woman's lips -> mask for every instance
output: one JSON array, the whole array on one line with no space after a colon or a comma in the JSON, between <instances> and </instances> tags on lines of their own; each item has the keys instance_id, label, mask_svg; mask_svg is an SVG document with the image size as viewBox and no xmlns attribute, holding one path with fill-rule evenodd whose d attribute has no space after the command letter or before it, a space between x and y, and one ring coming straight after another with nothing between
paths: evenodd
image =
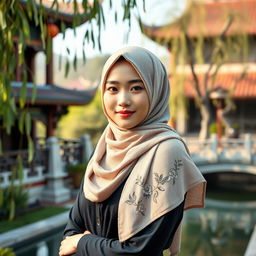
<instances>
[{"instance_id":1,"label":"woman's lips","mask_svg":"<svg viewBox=\"0 0 256 256\"><path fill-rule=\"evenodd\" d=\"M117 113L121 116L119 117L126 118L127 118L131 116L135 111L125 110L120 110L122 111L117 111Z\"/></svg>"}]
</instances>

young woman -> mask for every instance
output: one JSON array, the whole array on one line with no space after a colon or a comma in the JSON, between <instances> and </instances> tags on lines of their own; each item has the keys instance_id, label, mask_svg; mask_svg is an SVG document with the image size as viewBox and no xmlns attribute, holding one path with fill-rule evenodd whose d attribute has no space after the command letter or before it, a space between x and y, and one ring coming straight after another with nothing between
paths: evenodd
<instances>
[{"instance_id":1,"label":"young woman","mask_svg":"<svg viewBox=\"0 0 256 256\"><path fill-rule=\"evenodd\" d=\"M205 186L205 180L191 159L186 146L180 137L167 123L169 119L169 82L164 66L157 57L147 50L139 47L128 47L118 51L108 59L103 69L101 83L103 110L109 122L98 143L86 170L84 180L74 206L71 210L68 222L64 232L65 237L60 246L59 255L96 256L126 256L130 255L145 256L160 256L165 249L170 248L171 255L175 255L179 252L180 236L180 227L184 209L204 206Z\"/></svg>"}]
</instances>

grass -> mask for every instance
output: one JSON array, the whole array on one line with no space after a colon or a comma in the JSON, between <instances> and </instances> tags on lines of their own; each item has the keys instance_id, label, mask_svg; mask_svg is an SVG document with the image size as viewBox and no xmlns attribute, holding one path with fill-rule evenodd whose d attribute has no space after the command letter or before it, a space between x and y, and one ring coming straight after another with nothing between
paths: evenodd
<instances>
[{"instance_id":1,"label":"grass","mask_svg":"<svg viewBox=\"0 0 256 256\"><path fill-rule=\"evenodd\" d=\"M11 230L20 227L33 223L52 216L62 213L68 210L67 208L61 207L57 207L50 206L35 210L19 216L13 220L11 221L6 221L8 220L1 221L0 230L0 234Z\"/></svg>"}]
</instances>

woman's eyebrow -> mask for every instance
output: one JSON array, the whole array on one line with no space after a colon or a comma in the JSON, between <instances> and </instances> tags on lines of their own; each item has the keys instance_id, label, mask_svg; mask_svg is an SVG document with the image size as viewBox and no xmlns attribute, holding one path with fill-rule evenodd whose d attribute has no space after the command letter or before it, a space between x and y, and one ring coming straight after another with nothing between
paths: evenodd
<instances>
[{"instance_id":1,"label":"woman's eyebrow","mask_svg":"<svg viewBox=\"0 0 256 256\"><path fill-rule=\"evenodd\" d=\"M144 82L140 79L131 79L133 80L129 80L128 83L129 84L139 83L143 83Z\"/></svg>"},{"instance_id":2,"label":"woman's eyebrow","mask_svg":"<svg viewBox=\"0 0 256 256\"><path fill-rule=\"evenodd\" d=\"M109 80L104 83L106 84L116 84L114 85L120 84L120 82L112 80Z\"/></svg>"},{"instance_id":3,"label":"woman's eyebrow","mask_svg":"<svg viewBox=\"0 0 256 256\"><path fill-rule=\"evenodd\" d=\"M144 82L140 79L134 79L130 80L126 83L131 84L138 83L142 83ZM117 85L121 83L118 81L112 80L108 80L107 79L106 84L114 84Z\"/></svg>"}]
</instances>

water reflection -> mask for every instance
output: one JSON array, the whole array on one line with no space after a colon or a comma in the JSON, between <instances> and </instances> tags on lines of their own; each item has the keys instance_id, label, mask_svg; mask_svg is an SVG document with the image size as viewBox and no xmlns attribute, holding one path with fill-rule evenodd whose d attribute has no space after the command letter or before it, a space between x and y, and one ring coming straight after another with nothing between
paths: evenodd
<instances>
[{"instance_id":1,"label":"water reflection","mask_svg":"<svg viewBox=\"0 0 256 256\"><path fill-rule=\"evenodd\" d=\"M247 246L254 227L256 224L256 202L237 202L216 200L207 198L206 203L206 207L203 209L194 209L185 212L181 251L180 256L240 256L244 255ZM34 239L26 242L26 244L16 245L15 252L17 256L54 256L58 255L58 249L62 236L64 226L58 229L50 231L42 236L34 237Z\"/></svg>"},{"instance_id":2,"label":"water reflection","mask_svg":"<svg viewBox=\"0 0 256 256\"><path fill-rule=\"evenodd\" d=\"M218 255L227 256L239 256L244 255L251 234L256 223L256 202L233 202L208 199L206 201L206 208L202 209L196 209L188 211L185 214L183 232L183 236L181 256L220 256Z\"/></svg>"},{"instance_id":3,"label":"water reflection","mask_svg":"<svg viewBox=\"0 0 256 256\"><path fill-rule=\"evenodd\" d=\"M57 229L55 229L44 234L40 236L35 236L33 240L28 241L24 244L15 245L14 249L16 256L57 256L58 254L60 242L62 239L64 226L61 227Z\"/></svg>"}]
</instances>

